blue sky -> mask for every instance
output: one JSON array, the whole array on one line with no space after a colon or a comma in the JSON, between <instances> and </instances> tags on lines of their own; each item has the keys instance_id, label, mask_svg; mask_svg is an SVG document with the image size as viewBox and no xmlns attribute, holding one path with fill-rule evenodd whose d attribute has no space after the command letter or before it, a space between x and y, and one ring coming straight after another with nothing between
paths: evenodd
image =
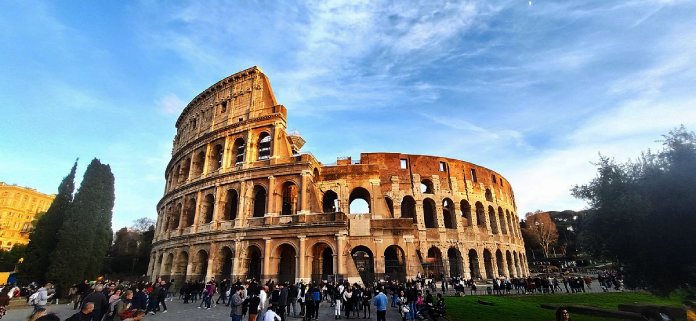
<instances>
[{"instance_id":1,"label":"blue sky","mask_svg":"<svg viewBox=\"0 0 696 321\"><path fill-rule=\"evenodd\" d=\"M115 228L127 225L139 217L156 217L155 205L163 193L165 167L171 152L175 121L183 106L206 87L233 73L257 64L269 76L278 101L288 107L289 129L298 130L308 142L304 149L328 164L340 156L359 157L360 152L386 151L447 156L469 161L497 170L510 180L515 191L520 214L536 210L581 209L586 205L570 196L569 189L594 177L593 163L601 153L622 161L639 156L640 151L657 147L660 136L680 124L696 130L696 1L535 1L462 2L416 1L281 1L126 1L0 1L0 129L0 181L34 187L43 192L54 193L76 157L80 157L80 174L93 156L111 165L116 179Z\"/></svg>"}]
</instances>

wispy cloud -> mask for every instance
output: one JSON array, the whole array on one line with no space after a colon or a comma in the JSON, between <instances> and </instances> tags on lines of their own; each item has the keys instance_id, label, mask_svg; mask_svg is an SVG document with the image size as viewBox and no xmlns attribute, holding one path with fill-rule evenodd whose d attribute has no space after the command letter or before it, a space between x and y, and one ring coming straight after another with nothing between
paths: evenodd
<instances>
[{"instance_id":1,"label":"wispy cloud","mask_svg":"<svg viewBox=\"0 0 696 321\"><path fill-rule=\"evenodd\" d=\"M156 103L160 112L166 115L179 115L185 106L185 103L175 94L170 93L160 98Z\"/></svg>"}]
</instances>

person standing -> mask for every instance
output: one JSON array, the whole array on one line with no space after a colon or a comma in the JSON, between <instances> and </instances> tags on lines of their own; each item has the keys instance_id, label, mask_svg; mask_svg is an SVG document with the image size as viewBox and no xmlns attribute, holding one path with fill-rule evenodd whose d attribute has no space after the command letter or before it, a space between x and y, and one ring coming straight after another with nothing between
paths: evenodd
<instances>
[{"instance_id":1,"label":"person standing","mask_svg":"<svg viewBox=\"0 0 696 321\"><path fill-rule=\"evenodd\" d=\"M377 317L377 321L386 321L387 298L385 294L381 291L377 289L377 296L376 294L373 300L376 310ZM369 306L369 300L367 305Z\"/></svg>"},{"instance_id":2,"label":"person standing","mask_svg":"<svg viewBox=\"0 0 696 321\"><path fill-rule=\"evenodd\" d=\"M350 286L347 286L347 287L343 294L343 301L345 304L345 313L346 319L350 319L350 314L352 307L353 300L352 296L353 296L352 290Z\"/></svg>"},{"instance_id":3,"label":"person standing","mask_svg":"<svg viewBox=\"0 0 696 321\"><path fill-rule=\"evenodd\" d=\"M366 288L362 293L362 301L363 319L371 319L371 307L370 302L372 298L372 292L371 288Z\"/></svg>"},{"instance_id":4,"label":"person standing","mask_svg":"<svg viewBox=\"0 0 696 321\"><path fill-rule=\"evenodd\" d=\"M248 310L249 316L248 321L256 321L260 306L260 300L259 296L255 293L254 292L249 300L248 306Z\"/></svg>"},{"instance_id":5,"label":"person standing","mask_svg":"<svg viewBox=\"0 0 696 321\"><path fill-rule=\"evenodd\" d=\"M103 316L107 311L109 306L108 301L106 297L102 291L104 290L104 286L100 284L96 285L94 291L86 296L83 301L83 305L90 302L94 304L94 308L93 313L94 320L102 320Z\"/></svg>"},{"instance_id":6,"label":"person standing","mask_svg":"<svg viewBox=\"0 0 696 321\"><path fill-rule=\"evenodd\" d=\"M244 300L242 296L243 289L241 286L236 288L234 294L230 300L231 310L230 316L232 317L232 321L241 321L243 312L242 307Z\"/></svg>"},{"instance_id":7,"label":"person standing","mask_svg":"<svg viewBox=\"0 0 696 321\"><path fill-rule=\"evenodd\" d=\"M404 291L402 290L401 290L398 297L397 302L397 304L399 308L399 312L402 318L402 321L406 321L406 318L409 312L409 307L408 300Z\"/></svg>"},{"instance_id":8,"label":"person standing","mask_svg":"<svg viewBox=\"0 0 696 321\"><path fill-rule=\"evenodd\" d=\"M335 319L341 319L341 307L343 300L344 288L342 284L338 286L337 286L334 292L335 310Z\"/></svg>"},{"instance_id":9,"label":"person standing","mask_svg":"<svg viewBox=\"0 0 696 321\"><path fill-rule=\"evenodd\" d=\"M94 321L93 316L94 304L90 302L86 302L83 306L80 311L76 313L64 321Z\"/></svg>"}]
</instances>

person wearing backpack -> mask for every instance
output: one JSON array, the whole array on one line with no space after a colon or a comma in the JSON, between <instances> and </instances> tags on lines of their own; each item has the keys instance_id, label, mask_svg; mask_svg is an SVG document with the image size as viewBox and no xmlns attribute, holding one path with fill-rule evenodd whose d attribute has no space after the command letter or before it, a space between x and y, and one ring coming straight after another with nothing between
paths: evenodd
<instances>
[{"instance_id":1,"label":"person wearing backpack","mask_svg":"<svg viewBox=\"0 0 696 321\"><path fill-rule=\"evenodd\" d=\"M54 294L48 295L48 289L51 289L53 285L48 281L46 284L39 288L35 294L30 297L29 302L30 304L34 305L34 310L44 309L50 299Z\"/></svg>"}]
</instances>

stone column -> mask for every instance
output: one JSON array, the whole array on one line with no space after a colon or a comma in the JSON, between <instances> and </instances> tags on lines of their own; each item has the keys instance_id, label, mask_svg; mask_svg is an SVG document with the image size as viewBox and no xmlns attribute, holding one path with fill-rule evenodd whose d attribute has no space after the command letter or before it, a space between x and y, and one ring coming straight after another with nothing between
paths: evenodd
<instances>
[{"instance_id":1,"label":"stone column","mask_svg":"<svg viewBox=\"0 0 696 321\"><path fill-rule=\"evenodd\" d=\"M166 261L168 258L168 254L165 253L167 252L162 251L162 261L160 262L159 273L157 274L164 275L169 275L171 279L172 272L171 274L171 270L167 271L163 271L165 270ZM173 266L173 261L172 264Z\"/></svg>"},{"instance_id":2,"label":"stone column","mask_svg":"<svg viewBox=\"0 0 696 321\"><path fill-rule=\"evenodd\" d=\"M511 274L508 268L508 265L507 258L504 252L501 251L502 255L503 272L506 277L511 277Z\"/></svg>"},{"instance_id":3,"label":"stone column","mask_svg":"<svg viewBox=\"0 0 696 321\"><path fill-rule=\"evenodd\" d=\"M204 280L208 281L214 278L214 264L216 257L217 250L215 244L216 243L212 243L209 250L208 257L207 268L205 272L205 276Z\"/></svg>"},{"instance_id":4,"label":"stone column","mask_svg":"<svg viewBox=\"0 0 696 321\"><path fill-rule=\"evenodd\" d=\"M460 253L462 253L462 262L463 268L462 266L463 275L462 275L465 279L469 279L472 278L470 266L468 251L464 252L463 252L461 247L459 247Z\"/></svg>"},{"instance_id":5,"label":"stone column","mask_svg":"<svg viewBox=\"0 0 696 321\"><path fill-rule=\"evenodd\" d=\"M224 170L228 168L231 162L230 157L232 157L232 153L230 153L230 147L231 145L233 149L233 147L234 142L230 139L232 139L232 137L228 136L225 138L223 150L222 164L221 169L222 169Z\"/></svg>"},{"instance_id":6,"label":"stone column","mask_svg":"<svg viewBox=\"0 0 696 321\"><path fill-rule=\"evenodd\" d=\"M309 213L308 204L309 204L308 199L308 177L311 173L307 170L303 170L301 173L300 200L301 204L300 205L300 210L298 214L305 214Z\"/></svg>"},{"instance_id":7,"label":"stone column","mask_svg":"<svg viewBox=\"0 0 696 321\"><path fill-rule=\"evenodd\" d=\"M336 240L337 238L337 260L338 274L344 276L345 276L346 271L345 266L346 262L345 261L344 249L346 236L344 235L338 234Z\"/></svg>"},{"instance_id":8,"label":"stone column","mask_svg":"<svg viewBox=\"0 0 696 321\"><path fill-rule=\"evenodd\" d=\"M222 199L223 189L216 183L214 190L214 203L212 204L213 208L213 216L211 230L217 230L219 224L221 213L224 213L224 206L221 210L221 207L226 203Z\"/></svg>"},{"instance_id":9,"label":"stone column","mask_svg":"<svg viewBox=\"0 0 696 321\"><path fill-rule=\"evenodd\" d=\"M194 210L194 218L192 228L192 232L195 232L200 224L199 220L201 219L201 213L200 209L201 205L202 191L200 190L197 192L196 203Z\"/></svg>"},{"instance_id":10,"label":"stone column","mask_svg":"<svg viewBox=\"0 0 696 321\"><path fill-rule=\"evenodd\" d=\"M445 231L444 218L444 207L443 207L441 202L436 202L435 205L436 218L437 226L439 231L443 232Z\"/></svg>"},{"instance_id":11,"label":"stone column","mask_svg":"<svg viewBox=\"0 0 696 321\"><path fill-rule=\"evenodd\" d=\"M269 186L267 196L267 213L268 215L273 214L275 214L275 205L276 201L275 188L276 183L275 182L275 177L271 175L272 176L268 176L268 182Z\"/></svg>"},{"instance_id":12,"label":"stone column","mask_svg":"<svg viewBox=\"0 0 696 321\"><path fill-rule=\"evenodd\" d=\"M372 216L372 218L378 218L376 219L382 218L381 212L377 210L377 204L376 200L378 199L378 195L381 197L382 194L380 188L380 179L369 179L370 187L370 209L370 213Z\"/></svg>"},{"instance_id":13,"label":"stone column","mask_svg":"<svg viewBox=\"0 0 696 321\"><path fill-rule=\"evenodd\" d=\"M209 173L210 162L210 158L211 154L212 144L208 143L206 146L206 148L204 160L202 173L201 177L202 177Z\"/></svg>"},{"instance_id":14,"label":"stone column","mask_svg":"<svg viewBox=\"0 0 696 321\"><path fill-rule=\"evenodd\" d=\"M306 236L302 235L298 236L299 242L299 264L298 275L299 279L307 281L309 279L305 270L306 268L306 259L307 261L305 245L306 247Z\"/></svg>"},{"instance_id":15,"label":"stone column","mask_svg":"<svg viewBox=\"0 0 696 321\"><path fill-rule=\"evenodd\" d=\"M486 279L488 278L487 271L485 265L484 249L478 249L477 252L478 259L479 273L482 279Z\"/></svg>"},{"instance_id":16,"label":"stone column","mask_svg":"<svg viewBox=\"0 0 696 321\"><path fill-rule=\"evenodd\" d=\"M246 220L248 216L247 209L248 197L247 184L245 180L241 180L239 189L238 198L238 214L235 220L234 226L239 227L243 226L243 225Z\"/></svg>"},{"instance_id":17,"label":"stone column","mask_svg":"<svg viewBox=\"0 0 696 321\"><path fill-rule=\"evenodd\" d=\"M267 237L263 239L265 241L263 257L263 269L262 278L266 280L270 278L270 270L271 242L271 237Z\"/></svg>"},{"instance_id":18,"label":"stone column","mask_svg":"<svg viewBox=\"0 0 696 321\"><path fill-rule=\"evenodd\" d=\"M179 215L179 219L177 228L183 228L185 225L185 218L184 214L186 210L186 201L187 201L186 197L182 197L181 200L181 209Z\"/></svg>"}]
</instances>

